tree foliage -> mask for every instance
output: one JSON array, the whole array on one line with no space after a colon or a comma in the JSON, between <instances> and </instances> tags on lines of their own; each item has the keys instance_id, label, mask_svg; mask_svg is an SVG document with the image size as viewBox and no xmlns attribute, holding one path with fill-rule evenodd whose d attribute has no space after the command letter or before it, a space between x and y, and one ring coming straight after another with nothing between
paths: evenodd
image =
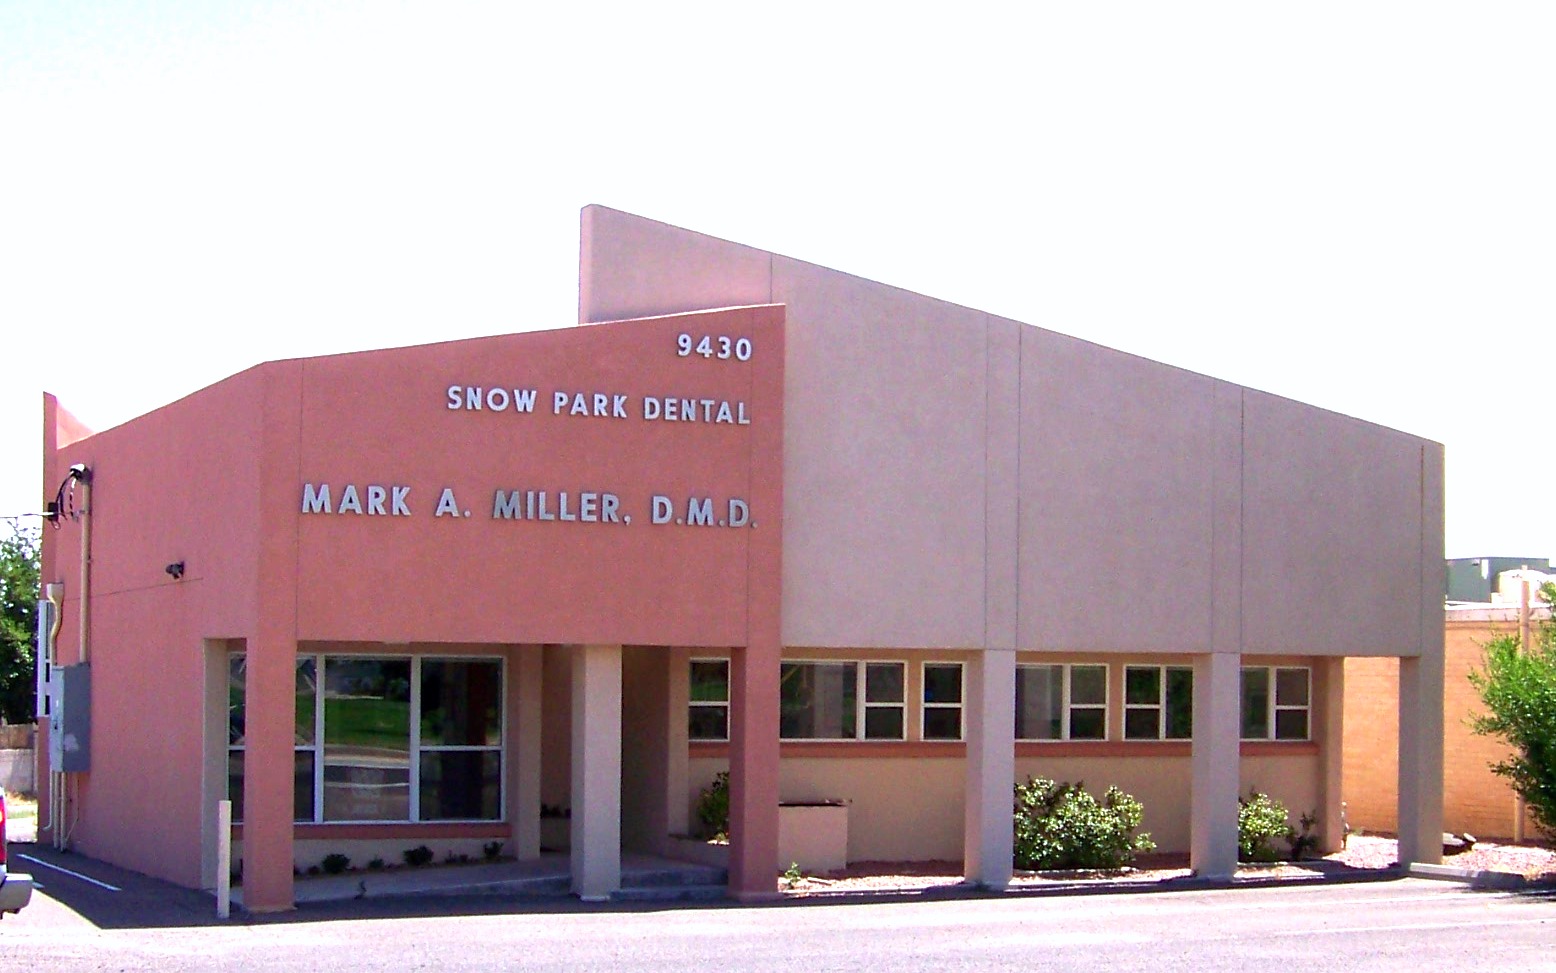
<instances>
[{"instance_id":1,"label":"tree foliage","mask_svg":"<svg viewBox=\"0 0 1556 973\"><path fill-rule=\"evenodd\" d=\"M1556 623L1546 620L1537 624L1527 650L1521 650L1517 635L1499 635L1484 646L1483 671L1472 672L1470 678L1488 712L1471 719L1475 733L1500 737L1514 750L1509 758L1492 765L1493 772L1507 779L1528 806L1537 826L1548 836L1556 839ZM1556 602L1556 584L1546 584L1542 592L1548 603Z\"/></svg>"},{"instance_id":2,"label":"tree foliage","mask_svg":"<svg viewBox=\"0 0 1556 973\"><path fill-rule=\"evenodd\" d=\"M6 536L0 538L0 721L11 723L30 723L34 719L36 622L40 564L40 530L21 526L15 519L5 521Z\"/></svg>"}]
</instances>

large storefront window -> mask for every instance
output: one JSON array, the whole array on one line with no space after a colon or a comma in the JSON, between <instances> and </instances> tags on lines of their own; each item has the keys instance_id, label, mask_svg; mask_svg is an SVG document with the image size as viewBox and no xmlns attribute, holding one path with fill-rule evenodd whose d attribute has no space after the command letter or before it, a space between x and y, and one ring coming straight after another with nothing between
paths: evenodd
<instances>
[{"instance_id":1,"label":"large storefront window","mask_svg":"<svg viewBox=\"0 0 1556 973\"><path fill-rule=\"evenodd\" d=\"M294 814L298 822L377 821L498 820L502 815L502 729L503 671L500 659L388 658L336 655L299 657L297 661ZM242 799L244 656L229 658L229 793L238 814Z\"/></svg>"},{"instance_id":2,"label":"large storefront window","mask_svg":"<svg viewBox=\"0 0 1556 973\"><path fill-rule=\"evenodd\" d=\"M315 819L314 793L315 669L315 658L299 657L296 663L296 723L294 735L294 821L310 822ZM242 822L244 796L244 757L246 746L246 655L235 654L228 657L228 796L232 803L233 821Z\"/></svg>"}]
</instances>

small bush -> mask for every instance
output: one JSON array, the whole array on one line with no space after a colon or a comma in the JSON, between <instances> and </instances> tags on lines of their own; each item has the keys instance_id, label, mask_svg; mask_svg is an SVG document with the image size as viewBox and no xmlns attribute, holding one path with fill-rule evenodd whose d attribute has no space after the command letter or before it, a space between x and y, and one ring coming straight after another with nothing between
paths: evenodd
<instances>
[{"instance_id":1,"label":"small bush","mask_svg":"<svg viewBox=\"0 0 1556 973\"><path fill-rule=\"evenodd\" d=\"M350 857L340 853L332 853L325 856L321 862L322 871L330 875L337 875L346 871L350 864Z\"/></svg>"},{"instance_id":2,"label":"small bush","mask_svg":"<svg viewBox=\"0 0 1556 973\"><path fill-rule=\"evenodd\" d=\"M492 841L483 844L483 855L486 861L490 862L494 862L499 859L504 846L503 842L497 841Z\"/></svg>"},{"instance_id":3,"label":"small bush","mask_svg":"<svg viewBox=\"0 0 1556 973\"><path fill-rule=\"evenodd\" d=\"M729 773L725 771L717 774L712 782L700 792L697 805L697 815L706 836L714 838L727 838L729 833L730 810L729 789Z\"/></svg>"},{"instance_id":4,"label":"small bush","mask_svg":"<svg viewBox=\"0 0 1556 973\"><path fill-rule=\"evenodd\" d=\"M1014 829L1015 864L1018 868L1043 870L1089 868L1108 869L1126 866L1137 853L1152 851L1155 847L1148 834L1134 834L1142 821L1143 808L1139 801L1111 785L1100 803L1083 789L1083 783L1061 783L1037 777L1015 787Z\"/></svg>"},{"instance_id":5,"label":"small bush","mask_svg":"<svg viewBox=\"0 0 1556 973\"><path fill-rule=\"evenodd\" d=\"M418 867L426 865L432 862L434 856L432 850L428 847L423 845L403 851L403 857L406 864L411 867Z\"/></svg>"},{"instance_id":6,"label":"small bush","mask_svg":"<svg viewBox=\"0 0 1556 973\"><path fill-rule=\"evenodd\" d=\"M1283 848L1278 848L1276 842L1281 842L1287 850L1292 847L1297 837L1296 833L1288 823L1288 811L1281 802L1256 791L1250 791L1248 798L1239 798L1238 829L1239 860L1253 862L1272 862L1286 859Z\"/></svg>"},{"instance_id":7,"label":"small bush","mask_svg":"<svg viewBox=\"0 0 1556 973\"><path fill-rule=\"evenodd\" d=\"M376 857L368 862L368 869L372 871L379 871L383 869L386 863L382 857Z\"/></svg>"}]
</instances>

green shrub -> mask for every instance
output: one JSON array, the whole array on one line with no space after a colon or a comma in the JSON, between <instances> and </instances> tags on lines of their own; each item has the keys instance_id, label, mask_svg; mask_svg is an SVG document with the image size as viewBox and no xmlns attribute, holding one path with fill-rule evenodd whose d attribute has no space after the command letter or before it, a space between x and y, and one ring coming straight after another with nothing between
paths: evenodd
<instances>
[{"instance_id":1,"label":"green shrub","mask_svg":"<svg viewBox=\"0 0 1556 973\"><path fill-rule=\"evenodd\" d=\"M433 851L428 847L423 845L403 851L403 858L408 866L417 867L429 864L433 859Z\"/></svg>"},{"instance_id":2,"label":"green shrub","mask_svg":"<svg viewBox=\"0 0 1556 973\"><path fill-rule=\"evenodd\" d=\"M1135 854L1155 850L1148 834L1134 835L1142 820L1143 808L1139 801L1111 785L1100 803L1083 789L1083 783L1060 783L1041 777L1015 786L1014 833L1015 865L1024 869L1120 868L1132 861Z\"/></svg>"},{"instance_id":3,"label":"green shrub","mask_svg":"<svg viewBox=\"0 0 1556 973\"><path fill-rule=\"evenodd\" d=\"M1529 646L1521 647L1515 634L1496 637L1484 646L1483 671L1472 672L1469 678L1488 712L1471 717L1473 732L1499 738L1512 750L1508 757L1491 765L1492 772L1506 779L1516 793L1524 799L1537 826L1548 838L1556 839L1556 621L1548 619L1538 621ZM1556 584L1543 584L1540 596L1548 601L1556 600Z\"/></svg>"},{"instance_id":4,"label":"green shrub","mask_svg":"<svg viewBox=\"0 0 1556 973\"><path fill-rule=\"evenodd\" d=\"M712 782L700 792L697 805L697 816L703 827L704 835L714 838L727 838L729 833L730 810L729 787L729 773L725 771L717 774Z\"/></svg>"},{"instance_id":5,"label":"green shrub","mask_svg":"<svg viewBox=\"0 0 1556 973\"><path fill-rule=\"evenodd\" d=\"M483 844L483 856L487 862L495 862L500 858L502 850L504 846L503 842L497 841L493 841Z\"/></svg>"},{"instance_id":6,"label":"green shrub","mask_svg":"<svg viewBox=\"0 0 1556 973\"><path fill-rule=\"evenodd\" d=\"M1251 791L1247 798L1239 798L1238 829L1239 861L1270 862L1285 860L1288 856L1285 852L1293 847L1298 837L1288 822L1288 811L1281 802L1256 791ZM1281 847L1277 847L1276 841L1283 843Z\"/></svg>"},{"instance_id":7,"label":"green shrub","mask_svg":"<svg viewBox=\"0 0 1556 973\"><path fill-rule=\"evenodd\" d=\"M332 853L325 856L321 862L322 869L326 874L337 875L346 871L350 864L349 856L339 853Z\"/></svg>"}]
</instances>

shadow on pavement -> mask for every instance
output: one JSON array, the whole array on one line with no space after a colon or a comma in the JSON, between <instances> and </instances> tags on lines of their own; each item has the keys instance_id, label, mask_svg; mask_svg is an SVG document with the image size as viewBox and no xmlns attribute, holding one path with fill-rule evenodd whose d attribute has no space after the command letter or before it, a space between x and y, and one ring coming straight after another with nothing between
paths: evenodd
<instances>
[{"instance_id":1,"label":"shadow on pavement","mask_svg":"<svg viewBox=\"0 0 1556 973\"><path fill-rule=\"evenodd\" d=\"M434 918L463 916L581 914L740 909L756 907L814 908L939 901L972 898L1006 899L1074 895L1133 895L1204 891L1232 888L1295 887L1398 880L1396 872L1378 872L1346 878L1300 881L1210 882L1191 878L1132 885L1104 883L1002 892L995 892L963 886L937 886L930 889L781 897L751 905L728 900L699 901L625 901L587 904L562 896L473 894L414 894L302 903L292 912L252 914L235 907L229 920L217 919L213 896L68 852L31 844L11 843L12 868L31 873L40 887L34 896L46 896L100 928L114 929L286 924L381 918ZM1556 890L1548 887L1524 894L1556 897Z\"/></svg>"}]
</instances>

